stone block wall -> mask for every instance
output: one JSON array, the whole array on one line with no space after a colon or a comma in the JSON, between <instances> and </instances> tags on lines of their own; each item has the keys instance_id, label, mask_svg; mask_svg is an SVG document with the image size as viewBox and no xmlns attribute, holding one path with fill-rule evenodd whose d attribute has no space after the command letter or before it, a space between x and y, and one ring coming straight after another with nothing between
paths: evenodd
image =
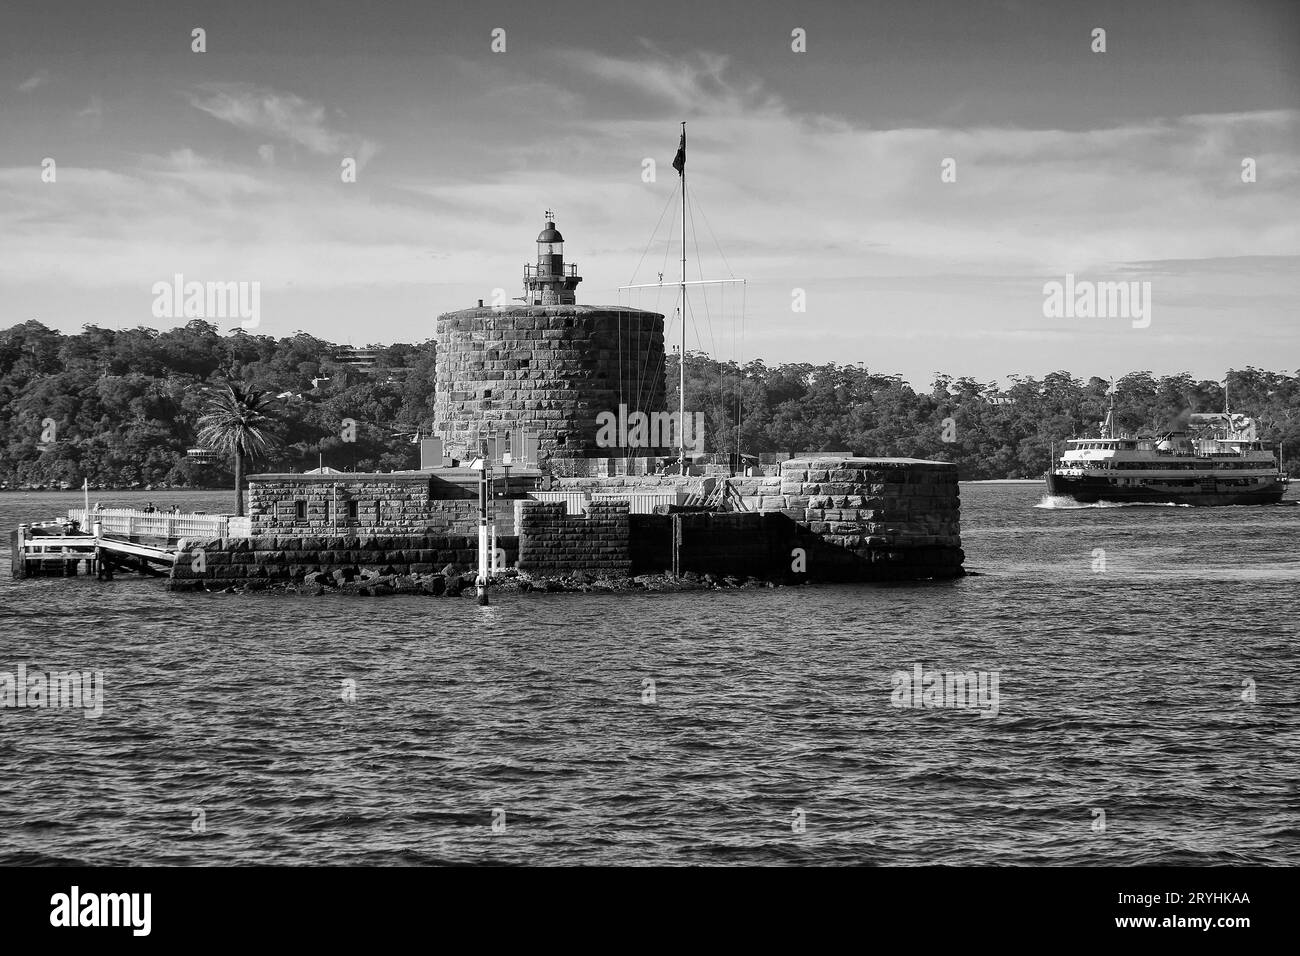
<instances>
[{"instance_id":1,"label":"stone block wall","mask_svg":"<svg viewBox=\"0 0 1300 956\"><path fill-rule=\"evenodd\" d=\"M799 528L791 519L780 513L731 513L678 513L671 516L673 540L673 572L679 575L689 572L719 576L754 577L780 576L790 568L792 551L799 541Z\"/></svg>"},{"instance_id":2,"label":"stone block wall","mask_svg":"<svg viewBox=\"0 0 1300 956\"><path fill-rule=\"evenodd\" d=\"M543 575L583 572L634 574L671 570L722 575L783 577L799 571L793 550L800 547L807 575L814 580L903 580L958 577L963 573L957 469L948 463L901 459L821 457L783 461L779 476L728 479L731 503L738 498L745 511L631 516L627 501L591 501L588 514L569 516L564 503L517 501L518 541L504 535L497 540L521 570ZM433 498L432 494L465 492L423 473L335 476L265 475L249 480L253 537L215 545L206 578L290 577L306 568L348 565L402 567L462 564L469 570L476 560L477 500L469 497ZM674 476L625 476L609 479L570 479L558 484L571 491L634 492L683 487L693 492L709 492L721 479ZM333 521L363 523L349 535L331 526ZM358 501L359 519L346 518L348 500ZM509 515L513 504L497 501L498 514ZM176 575L183 580L190 561L181 559ZM298 502L303 500L304 518L298 518Z\"/></svg>"},{"instance_id":3,"label":"stone block wall","mask_svg":"<svg viewBox=\"0 0 1300 956\"><path fill-rule=\"evenodd\" d=\"M249 479L249 514L251 535L328 534L415 534L420 533L477 534L478 499L463 488L425 473L323 475L264 474ZM349 502L355 502L356 518L350 517Z\"/></svg>"},{"instance_id":4,"label":"stone block wall","mask_svg":"<svg viewBox=\"0 0 1300 956\"><path fill-rule=\"evenodd\" d=\"M286 583L314 573L367 569L394 575L436 574L450 564L463 573L477 570L477 536L451 535L381 536L313 536L283 535L240 538L208 539L186 539L181 542L183 550L169 577L173 589L200 583L208 587L246 584L255 581ZM518 539L513 536L497 536L497 546L505 552L505 567L512 567L518 558Z\"/></svg>"},{"instance_id":5,"label":"stone block wall","mask_svg":"<svg viewBox=\"0 0 1300 956\"><path fill-rule=\"evenodd\" d=\"M468 444L484 424L499 423L527 427L538 435L538 460L610 457L610 450L596 446L597 414L606 411L616 413L623 402L630 412L663 411L665 402L663 316L657 313L611 306L559 305L472 308L440 315L436 323L437 354L436 363L435 429L453 455L464 458ZM643 449L640 456L658 454L658 449Z\"/></svg>"},{"instance_id":6,"label":"stone block wall","mask_svg":"<svg viewBox=\"0 0 1300 956\"><path fill-rule=\"evenodd\" d=\"M782 463L779 487L772 478L760 479L744 503L762 512L780 512L795 521L806 534L810 575L877 578L948 577L961 575L960 504L957 467L950 463L905 459L821 457L794 459Z\"/></svg>"},{"instance_id":7,"label":"stone block wall","mask_svg":"<svg viewBox=\"0 0 1300 956\"><path fill-rule=\"evenodd\" d=\"M553 503L530 501L523 503L520 510L519 570L537 574L550 574L585 571L619 574L630 573L632 566L630 539L629 504L624 501L592 502L586 516L569 516L562 502Z\"/></svg>"},{"instance_id":8,"label":"stone block wall","mask_svg":"<svg viewBox=\"0 0 1300 956\"><path fill-rule=\"evenodd\" d=\"M779 466L775 466L777 470L776 474L751 477L733 477L726 479L734 492L750 503L749 499L780 496L782 480L779 471ZM759 502L753 502L756 506Z\"/></svg>"},{"instance_id":9,"label":"stone block wall","mask_svg":"<svg viewBox=\"0 0 1300 956\"><path fill-rule=\"evenodd\" d=\"M745 512L636 517L629 527L629 550L636 573L655 570L782 577L799 572L795 548L802 548L805 573L814 580L910 580L961 576L964 557L960 539L960 506L956 467L950 463L905 459L835 457L785 460L778 475L727 479L731 500L740 499ZM627 476L608 479L567 479L556 484L566 490L628 492L684 487L696 493L711 491L717 479L675 476ZM571 535L574 529L555 525L547 533ZM663 521L677 522L672 533L666 533Z\"/></svg>"},{"instance_id":10,"label":"stone block wall","mask_svg":"<svg viewBox=\"0 0 1300 956\"><path fill-rule=\"evenodd\" d=\"M652 514L629 514L629 546L632 575L672 571L673 540L674 536L671 516Z\"/></svg>"}]
</instances>

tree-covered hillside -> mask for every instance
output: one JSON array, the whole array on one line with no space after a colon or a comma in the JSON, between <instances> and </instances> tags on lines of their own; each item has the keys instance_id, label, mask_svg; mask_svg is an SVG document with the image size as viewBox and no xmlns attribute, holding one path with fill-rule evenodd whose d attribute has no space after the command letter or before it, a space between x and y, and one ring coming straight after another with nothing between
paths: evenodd
<instances>
[{"instance_id":1,"label":"tree-covered hillside","mask_svg":"<svg viewBox=\"0 0 1300 956\"><path fill-rule=\"evenodd\" d=\"M963 479L1040 477L1049 465L1051 443L1096 429L1109 406L1109 380L1057 371L1040 378L1011 374L1013 385L999 392L992 384L936 372L930 391L918 393L903 381L852 366L796 364L769 366L758 360L742 366L718 363L699 353L687 353L687 410L706 413L706 439L711 450L735 452L737 408L741 409L740 450L744 453L849 450L861 455L917 457L957 462ZM1189 411L1221 411L1225 404L1222 384L1197 380L1186 372L1160 377L1138 370L1116 380L1116 416L1119 429L1150 432L1168 429ZM1232 410L1257 417L1263 440L1283 439L1286 466L1292 475L1300 471L1300 375L1249 369L1227 372ZM677 408L677 364L670 357L669 408Z\"/></svg>"},{"instance_id":2,"label":"tree-covered hillside","mask_svg":"<svg viewBox=\"0 0 1300 956\"><path fill-rule=\"evenodd\" d=\"M211 392L230 379L275 395L278 448L267 460L255 463L255 470L314 468L320 462L343 470L415 468L419 453L409 440L416 427L433 419L434 344L377 347L374 370L363 372L335 361L338 346L303 333L279 339L242 333L220 336L213 325L197 320L165 333L143 328L117 331L87 325L79 335L62 335L31 321L0 332L0 483L10 487L80 485L83 478L103 487L158 486L230 486L231 462L197 464L186 457L187 448L197 445L197 421ZM356 422L355 442L343 442L341 422L348 417Z\"/></svg>"},{"instance_id":3,"label":"tree-covered hillside","mask_svg":"<svg viewBox=\"0 0 1300 956\"><path fill-rule=\"evenodd\" d=\"M340 347L303 333L282 339L238 333L222 336L210 323L195 321L164 333L142 328L117 331L87 325L80 334L64 335L30 321L0 332L0 485L7 487L80 487L83 478L99 487L231 486L231 462L197 463L185 452L197 444L197 422L211 393L230 381L272 394L278 447L265 460L252 463L252 470L307 470L322 461L342 470L385 470L416 467L419 454L410 439L418 427L426 435L433 420L435 353L433 342L374 347L374 368L364 372L337 360ZM1050 443L1091 429L1106 415L1108 381L1059 371L1042 378L1012 375L1013 386L999 393L990 384L938 373L929 392L917 392L900 380L844 365L718 363L702 353L687 354L687 410L705 412L707 451L735 452L737 408L741 409L740 450L747 454L833 450L956 461L964 478L1038 477L1048 465ZM1182 374L1159 377L1140 370L1118 380L1116 401L1121 428L1160 430L1188 411L1222 410L1223 386ZM1232 409L1258 417L1264 439L1283 438L1287 470L1300 473L1300 375L1249 369L1228 372ZM669 356L667 408L677 408L677 359ZM342 440L344 419L356 421L355 443Z\"/></svg>"}]
</instances>

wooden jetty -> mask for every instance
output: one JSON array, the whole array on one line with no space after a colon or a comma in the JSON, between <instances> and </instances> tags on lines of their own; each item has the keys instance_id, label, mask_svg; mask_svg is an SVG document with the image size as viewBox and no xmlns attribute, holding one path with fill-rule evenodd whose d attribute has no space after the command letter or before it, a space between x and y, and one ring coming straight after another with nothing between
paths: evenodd
<instances>
[{"instance_id":1,"label":"wooden jetty","mask_svg":"<svg viewBox=\"0 0 1300 956\"><path fill-rule=\"evenodd\" d=\"M247 534L247 520L218 515L161 513L125 509L73 510L64 519L22 525L11 534L11 565L13 578L22 578L41 575L76 576L82 569L103 579L111 579L115 570L166 577L181 550L182 538L215 538Z\"/></svg>"}]
</instances>

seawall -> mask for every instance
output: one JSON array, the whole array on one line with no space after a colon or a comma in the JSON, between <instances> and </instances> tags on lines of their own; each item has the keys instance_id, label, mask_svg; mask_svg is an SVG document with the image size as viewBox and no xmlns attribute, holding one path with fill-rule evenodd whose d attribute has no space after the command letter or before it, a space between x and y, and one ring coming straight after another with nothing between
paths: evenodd
<instances>
[{"instance_id":1,"label":"seawall","mask_svg":"<svg viewBox=\"0 0 1300 956\"><path fill-rule=\"evenodd\" d=\"M921 580L961 577L964 557L960 537L960 505L956 466L949 463L907 459L831 457L795 459L782 463L780 476L725 480L735 511L711 512L672 507L667 515L628 515L626 502L591 501L587 517L567 515L561 503L520 502L520 571L543 575L583 570L610 574L663 572L847 581ZM593 491L646 491L684 485L699 493L715 490L714 480L665 476L628 477L612 480L565 480L565 488Z\"/></svg>"},{"instance_id":2,"label":"seawall","mask_svg":"<svg viewBox=\"0 0 1300 956\"><path fill-rule=\"evenodd\" d=\"M336 582L363 576L378 577L437 575L450 566L457 572L466 573L477 567L477 538L455 535L301 536L293 535L214 539L187 539L181 542L183 549L171 572L168 588L175 590L237 586L264 587L273 583L302 582L317 574L334 576ZM518 538L498 535L500 565L511 568L518 558Z\"/></svg>"},{"instance_id":3,"label":"seawall","mask_svg":"<svg viewBox=\"0 0 1300 956\"><path fill-rule=\"evenodd\" d=\"M911 459L812 457L782 462L779 475L729 479L629 476L613 480L569 479L563 485L574 490L631 493L677 486L714 498L709 507L670 506L658 514L631 514L627 500L590 500L586 514L568 514L565 503L517 500L517 535L498 535L498 565L541 578L591 573L611 577L656 573L750 577L791 581L883 581L948 579L963 575L957 469L953 464ZM173 566L172 587L223 586L260 581L302 581L315 574L404 576L473 571L477 567L476 503L464 497L435 499L428 475L405 478L395 498L393 478L348 489L365 506L379 500L383 527L358 534L331 534L324 499L338 494L323 481L304 484L295 479L269 483L264 497L270 510L253 518L260 528L273 521L277 534L186 542L187 553Z\"/></svg>"}]
</instances>

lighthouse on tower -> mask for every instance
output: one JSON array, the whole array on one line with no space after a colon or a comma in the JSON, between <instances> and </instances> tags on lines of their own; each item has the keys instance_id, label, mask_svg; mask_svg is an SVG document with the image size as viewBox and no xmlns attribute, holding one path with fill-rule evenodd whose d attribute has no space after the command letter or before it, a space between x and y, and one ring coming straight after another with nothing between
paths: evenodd
<instances>
[{"instance_id":1,"label":"lighthouse on tower","mask_svg":"<svg viewBox=\"0 0 1300 956\"><path fill-rule=\"evenodd\" d=\"M553 211L547 210L545 226L537 240L537 265L525 264L523 278L525 295L522 300L529 305L572 305L576 303L575 290L581 279L577 274L577 267L573 264L566 265L563 260L563 237L556 228Z\"/></svg>"},{"instance_id":2,"label":"lighthouse on tower","mask_svg":"<svg viewBox=\"0 0 1300 956\"><path fill-rule=\"evenodd\" d=\"M512 456L547 467L553 475L590 476L613 474L617 466L636 474L652 470L651 460L672 451L663 447L611 446L601 438L600 413L627 408L627 415L660 413L665 407L664 315L621 305L577 305L574 291L581 281L575 265L565 263L562 237L548 209L543 230L537 237L537 259L523 267L524 295L511 304L472 307L438 315L435 326L436 352L434 431L453 458L463 460L478 455L483 435L526 435L526 453L513 446Z\"/></svg>"}]
</instances>

